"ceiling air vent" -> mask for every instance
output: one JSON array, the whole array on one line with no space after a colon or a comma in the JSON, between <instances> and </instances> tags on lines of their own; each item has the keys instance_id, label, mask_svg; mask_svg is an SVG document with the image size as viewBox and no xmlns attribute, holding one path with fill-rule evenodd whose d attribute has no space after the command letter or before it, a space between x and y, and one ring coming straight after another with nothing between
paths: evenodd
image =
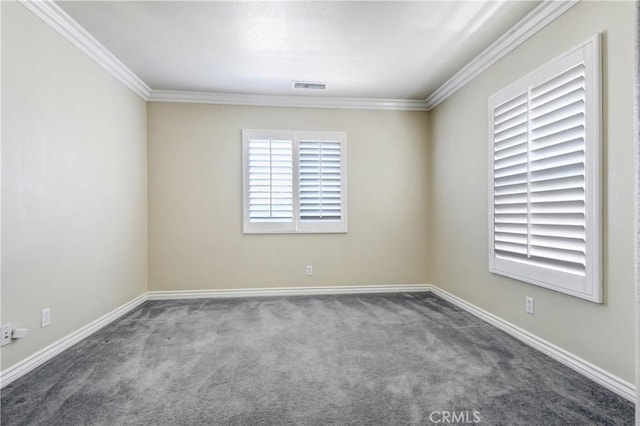
<instances>
[{"instance_id":1,"label":"ceiling air vent","mask_svg":"<svg viewBox=\"0 0 640 426\"><path fill-rule=\"evenodd\" d=\"M293 81L293 88L296 89L307 89L322 90L326 90L327 83L313 82Z\"/></svg>"}]
</instances>

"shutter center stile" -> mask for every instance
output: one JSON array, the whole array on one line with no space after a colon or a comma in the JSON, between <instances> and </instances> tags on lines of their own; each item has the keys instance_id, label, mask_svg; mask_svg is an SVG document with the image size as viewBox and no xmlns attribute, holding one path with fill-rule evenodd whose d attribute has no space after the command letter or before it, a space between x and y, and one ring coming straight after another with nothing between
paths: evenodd
<instances>
[{"instance_id":1,"label":"shutter center stile","mask_svg":"<svg viewBox=\"0 0 640 426\"><path fill-rule=\"evenodd\" d=\"M526 156L527 177L526 182L526 199L527 221L527 258L531 258L532 225L531 210L531 142L532 138L531 131L531 89L528 87L527 94L527 119L526 123L527 129Z\"/></svg>"},{"instance_id":2,"label":"shutter center stile","mask_svg":"<svg viewBox=\"0 0 640 426\"><path fill-rule=\"evenodd\" d=\"M269 218L274 218L273 211L273 192L274 188L273 181L273 139L269 137L269 193L268 191L269 199Z\"/></svg>"}]
</instances>

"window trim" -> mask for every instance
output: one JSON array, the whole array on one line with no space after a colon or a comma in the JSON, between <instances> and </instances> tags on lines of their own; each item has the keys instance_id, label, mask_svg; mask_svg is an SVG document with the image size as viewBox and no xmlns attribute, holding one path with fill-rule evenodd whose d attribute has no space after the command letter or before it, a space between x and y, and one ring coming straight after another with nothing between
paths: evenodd
<instances>
[{"instance_id":1,"label":"window trim","mask_svg":"<svg viewBox=\"0 0 640 426\"><path fill-rule=\"evenodd\" d=\"M489 194L488 203L489 234L488 245L490 272L505 276L598 303L603 302L602 277L602 221L601 202L602 168L601 164L602 152L602 84L601 35L597 34L593 37L497 92L489 98L488 109L489 122L488 135L489 146L488 165ZM562 72L565 65L573 62L572 57L582 54L585 65L585 199L585 276L583 277L545 267L499 258L495 255L494 202L494 111L496 106L533 86Z\"/></svg>"},{"instance_id":2,"label":"window trim","mask_svg":"<svg viewBox=\"0 0 640 426\"><path fill-rule=\"evenodd\" d=\"M346 183L347 177L347 137L345 131L307 131L242 129L242 148L243 200L243 234L302 234L347 233L347 187ZM249 216L249 193L248 146L250 138L275 138L273 137L292 140L292 165L293 185L292 189L293 215L293 222L267 222L261 223L251 222ZM306 141L326 141L339 142L341 147L340 154L340 173L341 177L340 190L341 219L337 221L301 221L300 216L300 182L299 145L301 140Z\"/></svg>"}]
</instances>

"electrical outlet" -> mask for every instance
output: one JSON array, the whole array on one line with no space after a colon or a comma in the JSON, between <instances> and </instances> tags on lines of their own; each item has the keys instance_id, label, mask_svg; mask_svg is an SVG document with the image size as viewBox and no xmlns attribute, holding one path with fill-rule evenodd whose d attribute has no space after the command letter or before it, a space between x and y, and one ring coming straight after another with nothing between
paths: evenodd
<instances>
[{"instance_id":1,"label":"electrical outlet","mask_svg":"<svg viewBox=\"0 0 640 426\"><path fill-rule=\"evenodd\" d=\"M6 324L1 326L0 327L0 346L3 346L8 344L11 343L12 335L12 328L11 324Z\"/></svg>"},{"instance_id":2,"label":"electrical outlet","mask_svg":"<svg viewBox=\"0 0 640 426\"><path fill-rule=\"evenodd\" d=\"M525 299L525 308L526 312L533 315L534 313L534 298L532 297L526 296Z\"/></svg>"},{"instance_id":3,"label":"electrical outlet","mask_svg":"<svg viewBox=\"0 0 640 426\"><path fill-rule=\"evenodd\" d=\"M46 308L41 310L41 327L47 327L50 323L50 308Z\"/></svg>"},{"instance_id":4,"label":"electrical outlet","mask_svg":"<svg viewBox=\"0 0 640 426\"><path fill-rule=\"evenodd\" d=\"M310 276L313 275L313 269L312 265L306 265L305 270L305 274L306 276Z\"/></svg>"}]
</instances>

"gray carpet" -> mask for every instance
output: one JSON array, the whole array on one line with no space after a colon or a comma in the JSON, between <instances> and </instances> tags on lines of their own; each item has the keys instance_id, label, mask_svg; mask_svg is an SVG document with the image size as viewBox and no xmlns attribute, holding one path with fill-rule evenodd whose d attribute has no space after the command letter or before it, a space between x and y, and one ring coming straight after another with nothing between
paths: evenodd
<instances>
[{"instance_id":1,"label":"gray carpet","mask_svg":"<svg viewBox=\"0 0 640 426\"><path fill-rule=\"evenodd\" d=\"M509 425L546 425L633 424L634 406L629 402L465 312L428 293L406 294L362 295L148 302L1 391L2 425L95 425L174 425L207 424L254 425L324 424L363 425L446 424L445 418L460 424Z\"/></svg>"}]
</instances>

